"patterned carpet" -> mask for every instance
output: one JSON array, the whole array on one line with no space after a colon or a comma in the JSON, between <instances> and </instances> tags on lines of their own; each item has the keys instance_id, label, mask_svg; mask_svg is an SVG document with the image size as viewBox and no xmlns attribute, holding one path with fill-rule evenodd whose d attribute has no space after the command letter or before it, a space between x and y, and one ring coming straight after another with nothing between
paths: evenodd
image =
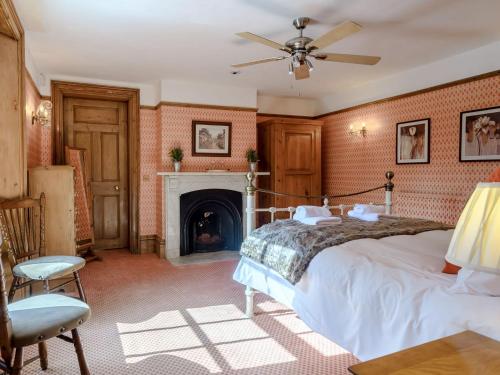
<instances>
[{"instance_id":1,"label":"patterned carpet","mask_svg":"<svg viewBox=\"0 0 500 375\"><path fill-rule=\"evenodd\" d=\"M80 330L87 361L92 374L128 374L161 375L222 374L327 374L332 375L348 374L347 367L357 361L355 357L338 346L313 332L292 312L261 294L256 297L258 315L252 320L245 318L243 287L231 279L237 261L231 260L205 264L176 267L152 254L137 256L124 251L107 251L101 253L103 261L88 263L82 276L93 316ZM49 352L49 369L41 372L37 362L27 365L22 374L79 374L76 357L72 345L53 339L48 342Z\"/></svg>"}]
</instances>

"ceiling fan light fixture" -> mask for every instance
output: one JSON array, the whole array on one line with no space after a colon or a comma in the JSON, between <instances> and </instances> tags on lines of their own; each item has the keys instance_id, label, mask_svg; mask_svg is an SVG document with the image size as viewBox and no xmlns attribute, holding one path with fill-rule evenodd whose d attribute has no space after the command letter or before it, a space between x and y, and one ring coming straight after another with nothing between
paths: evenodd
<instances>
[{"instance_id":1,"label":"ceiling fan light fixture","mask_svg":"<svg viewBox=\"0 0 500 375\"><path fill-rule=\"evenodd\" d=\"M307 59L305 60L307 65L309 69L309 72L312 72L314 69L314 67L311 62Z\"/></svg>"},{"instance_id":2,"label":"ceiling fan light fixture","mask_svg":"<svg viewBox=\"0 0 500 375\"><path fill-rule=\"evenodd\" d=\"M339 24L326 33L315 39L303 35L303 31L311 19L304 17L298 17L292 23L299 32L299 36L287 40L284 44L275 42L271 40L249 32L243 32L235 34L241 38L267 46L287 53L290 55L257 60L239 64L232 64L233 69L291 58L289 66L289 75L295 75L295 79L306 79L310 77L310 73L315 69L308 57L330 62L369 65L375 65L380 61L380 57L374 56L334 53L314 53L315 51L320 50L353 34L360 31L362 27L354 22L350 21L346 21Z\"/></svg>"}]
</instances>

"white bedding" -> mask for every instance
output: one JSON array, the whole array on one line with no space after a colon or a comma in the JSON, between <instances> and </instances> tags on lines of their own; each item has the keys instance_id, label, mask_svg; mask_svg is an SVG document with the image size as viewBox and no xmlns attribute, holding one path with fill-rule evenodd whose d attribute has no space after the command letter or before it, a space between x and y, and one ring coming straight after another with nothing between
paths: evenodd
<instances>
[{"instance_id":1,"label":"white bedding","mask_svg":"<svg viewBox=\"0 0 500 375\"><path fill-rule=\"evenodd\" d=\"M420 234L388 237L379 240L371 239L361 239L325 249L314 258L299 283L294 286L270 269L247 258L242 258L234 274L235 280L267 294L295 310L308 326L345 348L362 360L367 360L469 329L500 341L500 298L453 293L447 289L454 283L456 276L441 273L444 258L453 230L424 232Z\"/></svg>"}]
</instances>

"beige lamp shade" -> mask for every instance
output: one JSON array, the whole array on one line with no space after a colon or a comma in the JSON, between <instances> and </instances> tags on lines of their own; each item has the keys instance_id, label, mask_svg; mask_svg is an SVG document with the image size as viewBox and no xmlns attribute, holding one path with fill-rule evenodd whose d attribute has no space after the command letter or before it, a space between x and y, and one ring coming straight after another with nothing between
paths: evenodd
<instances>
[{"instance_id":1,"label":"beige lamp shade","mask_svg":"<svg viewBox=\"0 0 500 375\"><path fill-rule=\"evenodd\" d=\"M459 266L481 271L496 273L500 274L500 183L496 182L492 183L479 183L469 200L460 217L455 230L445 258L449 262Z\"/></svg>"}]
</instances>

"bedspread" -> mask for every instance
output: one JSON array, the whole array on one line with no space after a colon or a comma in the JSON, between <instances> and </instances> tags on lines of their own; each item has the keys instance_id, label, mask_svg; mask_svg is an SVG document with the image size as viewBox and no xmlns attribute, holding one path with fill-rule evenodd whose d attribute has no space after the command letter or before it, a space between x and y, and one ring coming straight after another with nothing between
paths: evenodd
<instances>
[{"instance_id":1,"label":"bedspread","mask_svg":"<svg viewBox=\"0 0 500 375\"><path fill-rule=\"evenodd\" d=\"M392 216L381 216L377 222L367 222L352 218L343 218L343 223L329 226L314 226L306 225L294 220L279 220L256 229L246 238L241 247L241 254L248 257L269 267L294 285L299 281L314 256L324 249L358 239L367 238L377 239L390 236L401 235L411 235L433 230L444 230L453 228L448 225L424 219L407 218Z\"/></svg>"}]
</instances>

